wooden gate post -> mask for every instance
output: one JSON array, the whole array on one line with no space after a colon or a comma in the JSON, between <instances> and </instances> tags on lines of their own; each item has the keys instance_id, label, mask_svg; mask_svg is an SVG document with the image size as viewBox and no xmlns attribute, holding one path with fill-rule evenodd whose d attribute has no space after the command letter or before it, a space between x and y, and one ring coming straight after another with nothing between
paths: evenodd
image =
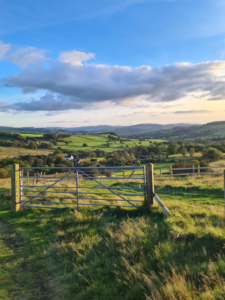
<instances>
[{"instance_id":1,"label":"wooden gate post","mask_svg":"<svg viewBox=\"0 0 225 300\"><path fill-rule=\"evenodd\" d=\"M152 205L153 205L154 189L154 168L153 164L149 164L151 163L147 164L146 165L146 169L145 167L146 172L146 176L147 194L146 203L148 207Z\"/></svg>"},{"instance_id":2,"label":"wooden gate post","mask_svg":"<svg viewBox=\"0 0 225 300\"><path fill-rule=\"evenodd\" d=\"M16 212L20 210L20 183L19 168L19 164L13 164L11 167L11 202L12 212Z\"/></svg>"}]
</instances>

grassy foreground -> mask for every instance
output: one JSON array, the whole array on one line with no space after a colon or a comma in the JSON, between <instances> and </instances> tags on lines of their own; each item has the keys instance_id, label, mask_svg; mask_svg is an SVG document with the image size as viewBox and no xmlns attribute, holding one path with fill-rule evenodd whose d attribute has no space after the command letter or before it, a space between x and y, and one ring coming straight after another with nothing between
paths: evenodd
<instances>
[{"instance_id":1,"label":"grassy foreground","mask_svg":"<svg viewBox=\"0 0 225 300\"><path fill-rule=\"evenodd\" d=\"M96 300L119 299L225 299L225 226L215 218L209 218L206 211L192 210L191 214L185 205L180 206L171 204L169 208L173 211L173 217L167 219L158 207L154 207L150 212L118 209L101 210L93 212L83 210L79 212L69 209L50 211L28 209L14 214L10 213L10 190L0 187L0 299L73 299L78 300L92 299Z\"/></svg>"}]
</instances>

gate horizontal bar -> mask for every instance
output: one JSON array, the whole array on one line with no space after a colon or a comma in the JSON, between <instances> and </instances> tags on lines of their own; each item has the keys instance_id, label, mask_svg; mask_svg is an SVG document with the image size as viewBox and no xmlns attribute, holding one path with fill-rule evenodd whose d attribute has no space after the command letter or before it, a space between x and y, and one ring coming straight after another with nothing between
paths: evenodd
<instances>
[{"instance_id":1,"label":"gate horizontal bar","mask_svg":"<svg viewBox=\"0 0 225 300\"><path fill-rule=\"evenodd\" d=\"M125 201L136 202L143 202L143 200L133 200L135 199L129 200L131 199L127 200L120 199L108 198L107 199L101 198L79 198L79 200L93 200L91 201L95 200L110 201L122 201L127 202ZM70 197L50 197L46 196L48 197L44 197L45 199L49 198L60 199L71 199L76 200L76 198ZM20 197L32 197L30 196L20 195L22 196ZM27 202L27 200L21 200L21 202ZM41 195L40 197L36 197L39 198L43 198ZM29 201L29 203L30 203L34 201ZM62 202L56 202L59 204ZM45 202L44 200L43 202ZM80 203L79 204L80 206Z\"/></svg>"},{"instance_id":2,"label":"gate horizontal bar","mask_svg":"<svg viewBox=\"0 0 225 300\"><path fill-rule=\"evenodd\" d=\"M33 179L31 178L46 179L44 178L51 179L57 179L62 178L62 180L75 179L81 179L92 180L92 178L94 179L100 179L104 180L108 179L112 180L116 180L120 179L124 180L135 179L139 179L139 180L143 179L143 175L142 177L91 177L91 178L87 177L83 176L85 177L64 177L66 178L60 177L56 177L36 176L29 177L27 176L22 176L19 178L26 178Z\"/></svg>"},{"instance_id":3,"label":"gate horizontal bar","mask_svg":"<svg viewBox=\"0 0 225 300\"><path fill-rule=\"evenodd\" d=\"M61 204L66 204L77 205L77 202L73 202L69 203L65 202L58 202L46 201L42 201L34 200L36 201L31 201L28 203L49 203L63 205ZM99 201L103 200L106 201L116 201L120 202L125 200L120 199L116 200L118 199L101 199L85 198L81 198L78 200L93 200L91 201L95 200ZM142 202L143 204L143 200L130 200L128 201L137 202ZM21 202L26 202L26 200L21 200ZM77 199L75 198L74 198L75 200ZM79 204L80 206L80 203Z\"/></svg>"},{"instance_id":4,"label":"gate horizontal bar","mask_svg":"<svg viewBox=\"0 0 225 300\"><path fill-rule=\"evenodd\" d=\"M77 187L75 186L71 187L63 186L45 186L29 185L21 185L21 187L32 187L45 188L49 187L50 188L73 188L73 189ZM114 187L110 187L112 186L108 187L111 189L122 189L143 190L143 188L126 187L120 187L122 188ZM83 188L88 189L104 189L101 187L80 187L79 185L79 189ZM108 189L108 188L107 186L106 189ZM139 184L138 182L137 184Z\"/></svg>"},{"instance_id":5,"label":"gate horizontal bar","mask_svg":"<svg viewBox=\"0 0 225 300\"><path fill-rule=\"evenodd\" d=\"M43 191L43 193L62 193L73 194L77 194L77 192L77 191L72 192L56 191ZM78 192L80 194L92 194L97 195L95 194L100 195L100 194L107 195L114 195L111 193L99 193L83 192ZM144 196L144 194L121 194L121 193L118 195L129 196ZM25 192L40 192L40 191L24 190L22 191ZM108 190L107 188L106 190ZM41 197L43 197L42 195Z\"/></svg>"},{"instance_id":6,"label":"gate horizontal bar","mask_svg":"<svg viewBox=\"0 0 225 300\"><path fill-rule=\"evenodd\" d=\"M86 169L119 169L123 170L130 169L143 169L143 167L142 166L122 167L114 167L104 166L102 167L20 167L20 170L31 169L29 170L36 169L67 169L81 170Z\"/></svg>"}]
</instances>

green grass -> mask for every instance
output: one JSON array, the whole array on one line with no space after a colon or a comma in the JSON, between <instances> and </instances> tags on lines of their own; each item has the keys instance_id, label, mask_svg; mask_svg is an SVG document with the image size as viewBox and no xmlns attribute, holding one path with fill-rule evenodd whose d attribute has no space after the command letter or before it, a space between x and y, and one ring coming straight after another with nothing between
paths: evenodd
<instances>
[{"instance_id":1,"label":"green grass","mask_svg":"<svg viewBox=\"0 0 225 300\"><path fill-rule=\"evenodd\" d=\"M44 135L40 134L26 134L18 133L22 136L29 137L41 137Z\"/></svg>"},{"instance_id":2,"label":"green grass","mask_svg":"<svg viewBox=\"0 0 225 300\"><path fill-rule=\"evenodd\" d=\"M207 217L207 212L201 211L201 218L198 210L190 212L184 207L177 207L172 218L166 218L157 206L150 211L127 211L122 209L102 210L91 212L83 210L78 212L68 209L53 211L29 210L21 211L15 214L10 213L9 197L6 190L2 188L0 213L1 221L1 258L0 291L2 299L91 299L96 300L119 299L225 299L225 265L224 254L225 230L215 221Z\"/></svg>"},{"instance_id":3,"label":"green grass","mask_svg":"<svg viewBox=\"0 0 225 300\"><path fill-rule=\"evenodd\" d=\"M37 149L35 150L22 148L14 147L0 147L0 159L7 158L5 157L11 158L18 157L21 155L27 155L29 154L34 156L37 155L47 155L53 152L52 150L46 149Z\"/></svg>"},{"instance_id":4,"label":"green grass","mask_svg":"<svg viewBox=\"0 0 225 300\"><path fill-rule=\"evenodd\" d=\"M136 145L149 146L150 144L150 140L144 141L142 141L140 145L138 139L132 139L132 141L126 141L122 144L118 141L112 141L108 140L108 134L107 136L103 134L101 135L77 135L66 138L63 139L63 140L71 142L69 145L61 145L59 146L63 149L78 150L97 150L95 149L103 150L107 152L111 152L115 151L122 150L128 145L130 146L128 147L134 147L136 143ZM158 140L154 139L153 141L151 138L151 142L165 142L165 140ZM102 145L107 143L107 141L109 141L111 144L109 148ZM84 142L85 143L89 146L87 147L83 147ZM53 147L55 148L53 149L58 149L58 145ZM120 147L123 146L123 148Z\"/></svg>"},{"instance_id":5,"label":"green grass","mask_svg":"<svg viewBox=\"0 0 225 300\"><path fill-rule=\"evenodd\" d=\"M0 266L0 299L31 299L116 300L132 299L136 300L171 299L225 299L225 228L222 223L221 214L215 211L193 205L191 210L188 204L174 201L175 197L166 203L173 216L167 219L158 206L154 207L150 210L103 209L92 211L83 209L78 212L71 209L64 209L55 211L40 209L27 209L14 214L10 213L10 190L5 188L0 188Z\"/></svg>"}]
</instances>

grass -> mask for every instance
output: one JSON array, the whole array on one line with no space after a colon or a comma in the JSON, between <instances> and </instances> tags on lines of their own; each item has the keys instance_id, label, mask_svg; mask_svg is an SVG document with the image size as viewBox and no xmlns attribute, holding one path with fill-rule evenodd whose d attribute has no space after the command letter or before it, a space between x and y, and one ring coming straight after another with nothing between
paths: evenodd
<instances>
[{"instance_id":1,"label":"grass","mask_svg":"<svg viewBox=\"0 0 225 300\"><path fill-rule=\"evenodd\" d=\"M27 137L41 137L44 135L40 134L26 134L18 133L22 136Z\"/></svg>"},{"instance_id":2,"label":"grass","mask_svg":"<svg viewBox=\"0 0 225 300\"><path fill-rule=\"evenodd\" d=\"M6 158L13 158L18 157L21 155L29 155L27 154L34 155L47 155L54 152L52 150L42 149L36 149L36 150L20 148L16 147L0 147L0 159Z\"/></svg>"},{"instance_id":3,"label":"grass","mask_svg":"<svg viewBox=\"0 0 225 300\"><path fill-rule=\"evenodd\" d=\"M189 205L191 210L195 206L203 207L210 212L216 211L221 214L225 213L224 212L224 180L223 176L219 175L204 175L200 176L190 176L182 178L176 178L178 177L171 178L169 177L165 178L155 177L155 193L159 196L162 201L167 203L171 201L178 205L182 204Z\"/></svg>"},{"instance_id":4,"label":"grass","mask_svg":"<svg viewBox=\"0 0 225 300\"><path fill-rule=\"evenodd\" d=\"M61 145L59 146L63 149L78 150L97 150L95 149L103 150L107 152L111 152L115 151L122 150L127 146L125 145L129 145L129 147L134 147L136 143L136 145L148 146L150 145L150 141L153 142L165 142L165 140L161 140L153 139L145 141L142 141L140 145L138 139L133 139L130 141L126 141L122 144L118 141L111 141L108 139L108 135L101 134L103 135L77 135L62 139L65 141L67 141L71 142L70 145ZM102 145L107 143L108 140L111 143L110 148ZM89 146L87 147L83 147L84 142L85 143ZM55 150L59 145L55 146L54 147ZM120 147L123 146L123 148Z\"/></svg>"},{"instance_id":5,"label":"grass","mask_svg":"<svg viewBox=\"0 0 225 300\"><path fill-rule=\"evenodd\" d=\"M26 209L15 214L10 214L10 201L9 190L1 187L0 194L0 213L1 223L0 248L1 252L0 295L2 299L66 299L81 300L91 299L95 300L154 299L225 299L225 262L224 255L225 231L220 222L208 217L208 210L198 208L190 212L189 207L185 205L179 206L171 202L169 207L173 212L172 218L166 218L158 207L153 207L151 211L115 209L104 209L93 211L82 210L78 212L70 209L52 211Z\"/></svg>"}]
</instances>

